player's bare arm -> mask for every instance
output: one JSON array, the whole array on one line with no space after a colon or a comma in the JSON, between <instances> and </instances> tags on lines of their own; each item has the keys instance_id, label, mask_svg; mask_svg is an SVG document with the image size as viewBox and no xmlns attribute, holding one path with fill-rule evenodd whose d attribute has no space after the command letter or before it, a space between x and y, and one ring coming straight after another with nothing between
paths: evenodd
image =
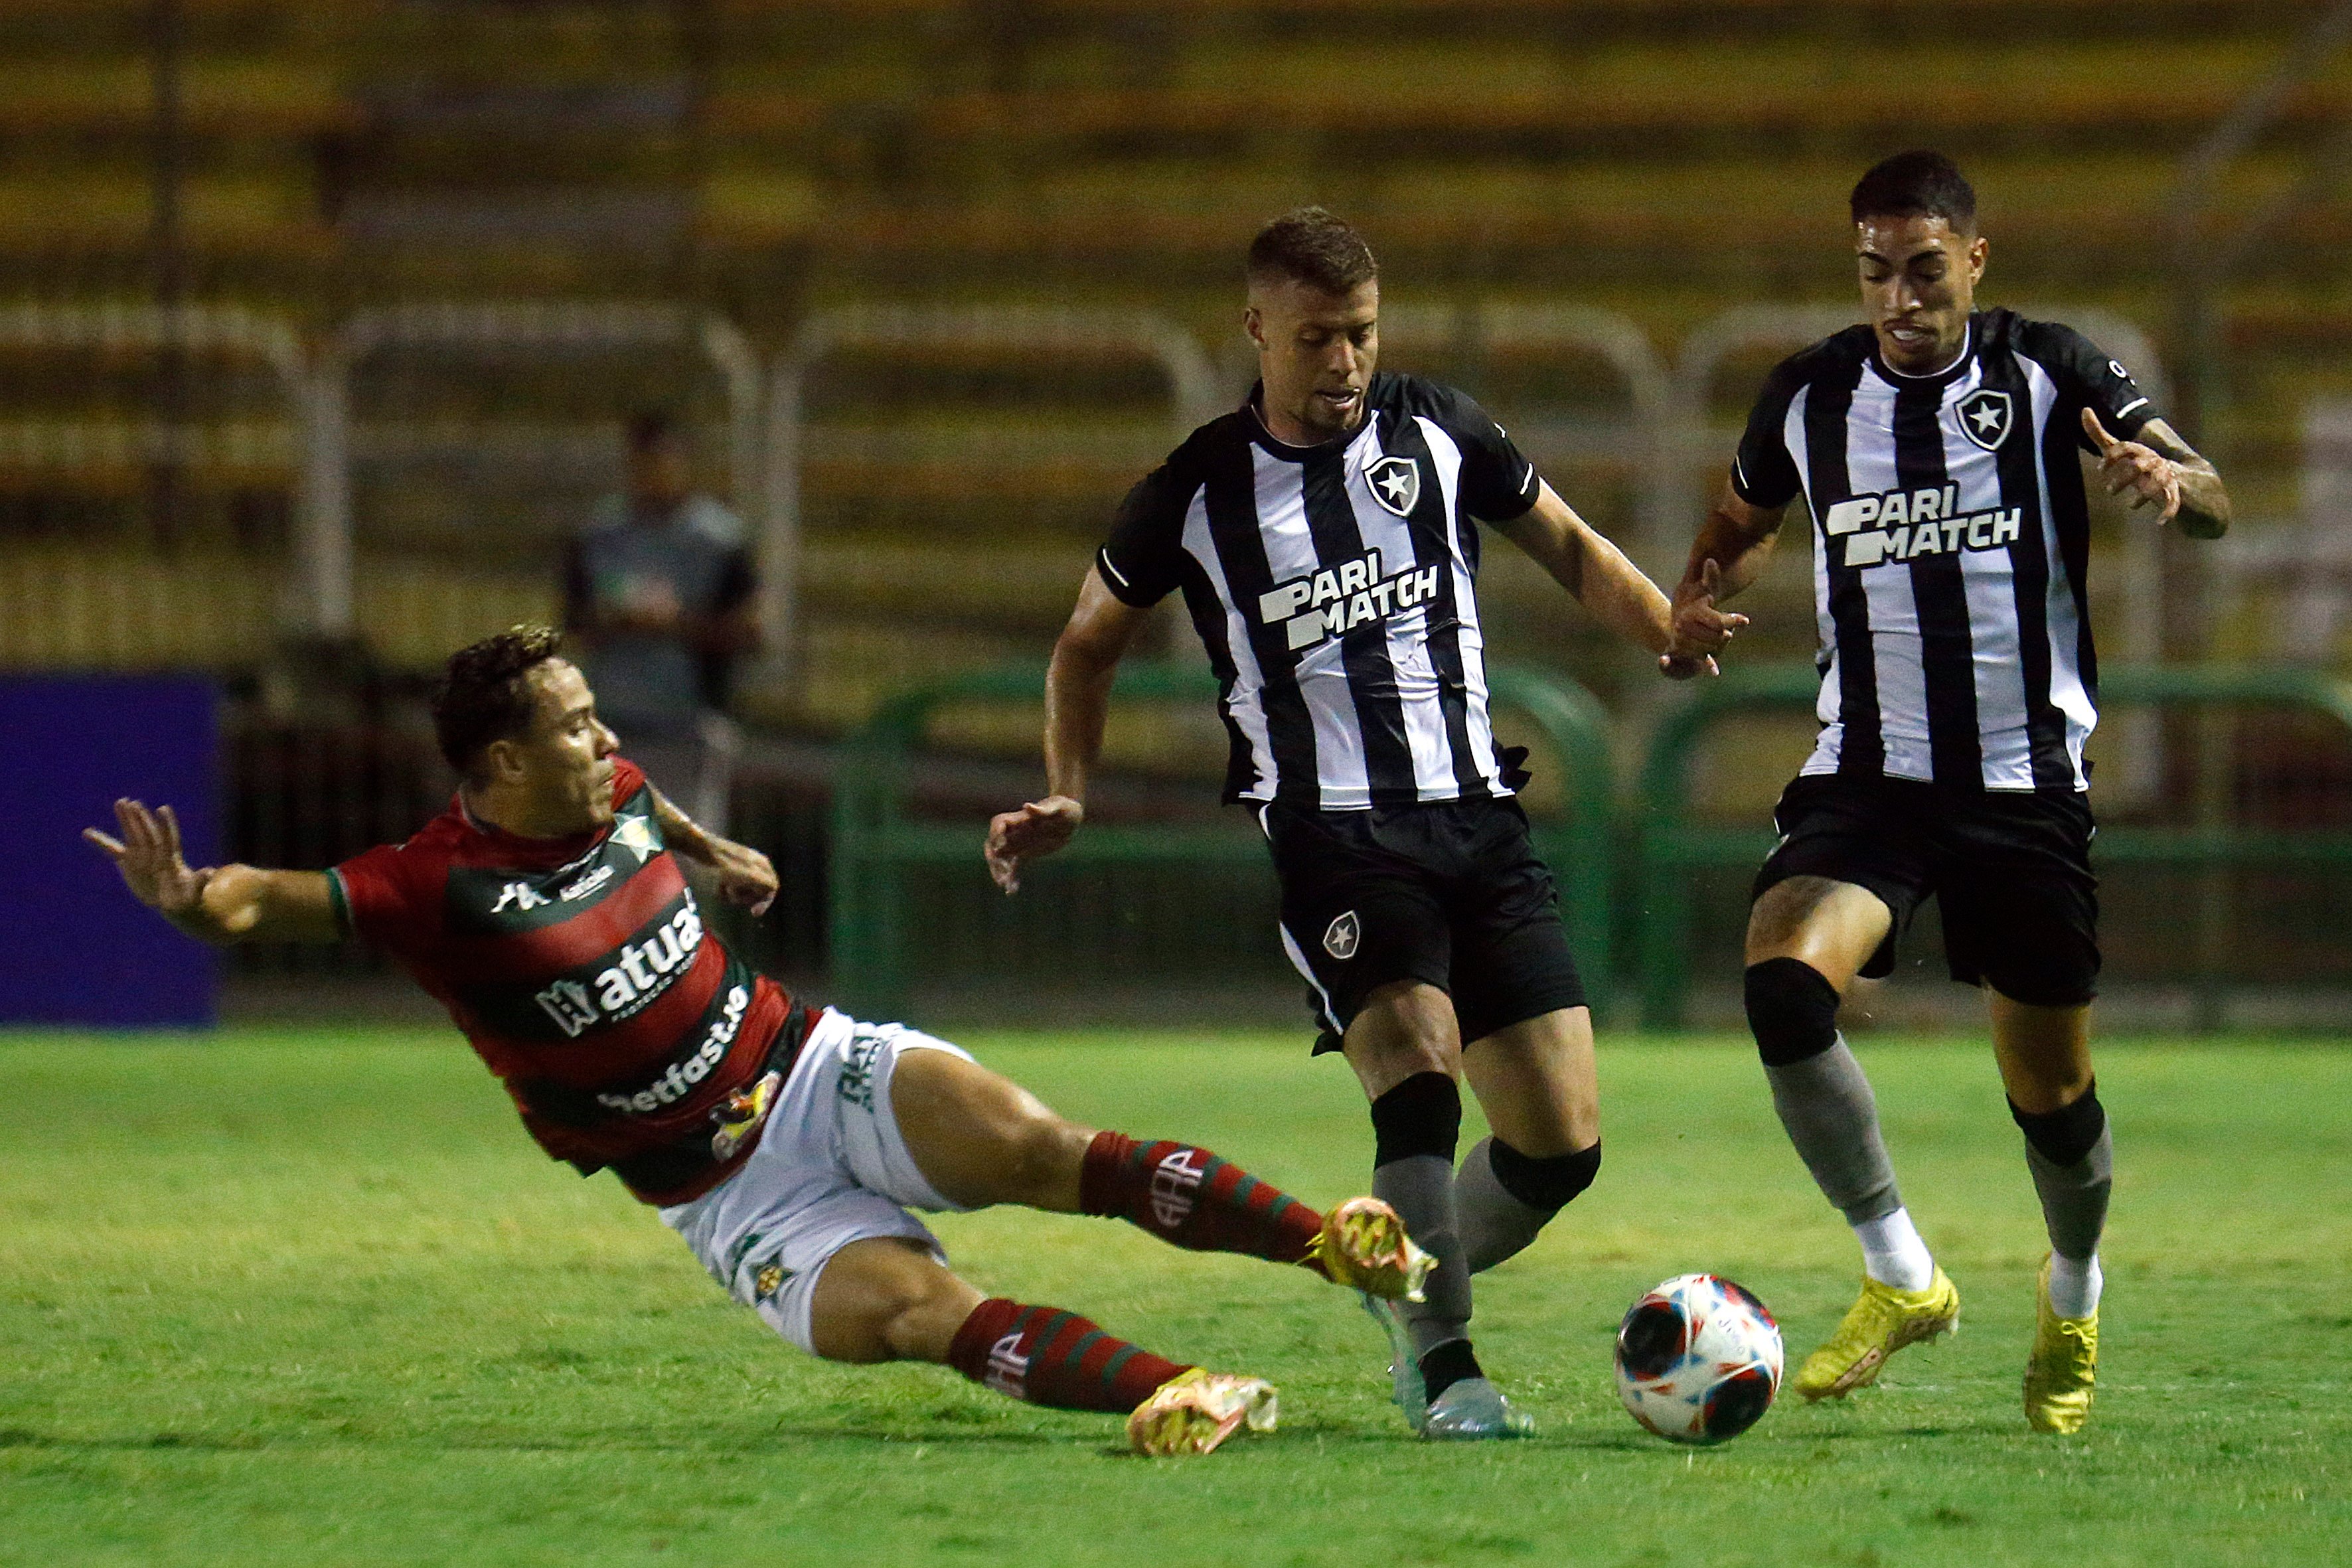
<instances>
[{"instance_id":1,"label":"player's bare arm","mask_svg":"<svg viewBox=\"0 0 2352 1568\"><path fill-rule=\"evenodd\" d=\"M1066 845L1082 824L1087 778L1102 747L1111 689L1118 666L1149 616L1118 599L1091 565L1086 574L1072 616L1057 640L1047 671L1044 744L1048 789L1044 797L992 819L984 851L992 877L1007 894L1017 891L1021 861L1052 854Z\"/></svg>"},{"instance_id":2,"label":"player's bare arm","mask_svg":"<svg viewBox=\"0 0 2352 1568\"><path fill-rule=\"evenodd\" d=\"M1520 517L1498 525L1498 530L1522 548L1595 616L1622 637L1658 655L1662 670L1680 678L1716 671L1712 654L1724 646L1747 617L1716 611L1711 602L1679 605L1672 601L1610 541L1590 526L1546 482L1532 507Z\"/></svg>"},{"instance_id":3,"label":"player's bare arm","mask_svg":"<svg viewBox=\"0 0 2352 1568\"><path fill-rule=\"evenodd\" d=\"M706 830L649 784L655 817L667 844L683 857L713 868L719 875L719 892L726 901L748 909L755 917L766 914L780 889L780 879L769 857L758 850Z\"/></svg>"},{"instance_id":4,"label":"player's bare arm","mask_svg":"<svg viewBox=\"0 0 2352 1568\"><path fill-rule=\"evenodd\" d=\"M2218 539L2225 533L2231 519L2231 505L2218 471L2162 419L2151 419L2133 440L2119 440L2107 431L2092 410L2085 408L2081 416L2084 431L2098 447L2101 476L2110 494L2131 493L2134 510L2153 504L2159 508L2158 524L2178 521L2189 538Z\"/></svg>"},{"instance_id":5,"label":"player's bare arm","mask_svg":"<svg viewBox=\"0 0 2352 1568\"><path fill-rule=\"evenodd\" d=\"M334 942L341 935L326 872L270 869L240 864L193 868L184 860L181 832L171 805L152 809L137 800L121 799L114 804L120 839L94 828L84 829L84 838L111 859L132 894L188 935L216 944L252 942Z\"/></svg>"}]
</instances>

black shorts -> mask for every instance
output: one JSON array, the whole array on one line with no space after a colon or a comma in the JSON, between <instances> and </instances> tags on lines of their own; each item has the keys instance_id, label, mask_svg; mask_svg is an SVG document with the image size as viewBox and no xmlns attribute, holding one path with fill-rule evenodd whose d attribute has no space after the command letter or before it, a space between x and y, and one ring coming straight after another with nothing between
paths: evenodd
<instances>
[{"instance_id":1,"label":"black shorts","mask_svg":"<svg viewBox=\"0 0 2352 1568\"><path fill-rule=\"evenodd\" d=\"M1785 790L1774 815L1781 840L1755 878L1753 897L1792 877L1820 876L1864 887L1885 902L1895 917L1888 936L1860 973L1874 979L1892 973L1896 939L1929 896L1939 902L1949 974L1956 982L1988 985L2014 1001L2045 1006L2076 1006L2094 998L2102 961L2096 940L2096 885L2086 854L2095 827L2086 798L2076 791L2003 792L1958 789L1898 778L1800 776Z\"/></svg>"},{"instance_id":2,"label":"black shorts","mask_svg":"<svg viewBox=\"0 0 2352 1568\"><path fill-rule=\"evenodd\" d=\"M1514 799L1435 803L1355 811L1310 811L1272 804L1260 812L1281 889L1281 927L1286 951L1310 985L1308 1003L1322 1030L1315 1051L1334 1050L1370 991L1397 980L1425 982L1450 994L1465 1044L1553 1010L1586 1005L1586 994L1567 944L1551 870L1531 847L1525 814Z\"/></svg>"}]
</instances>

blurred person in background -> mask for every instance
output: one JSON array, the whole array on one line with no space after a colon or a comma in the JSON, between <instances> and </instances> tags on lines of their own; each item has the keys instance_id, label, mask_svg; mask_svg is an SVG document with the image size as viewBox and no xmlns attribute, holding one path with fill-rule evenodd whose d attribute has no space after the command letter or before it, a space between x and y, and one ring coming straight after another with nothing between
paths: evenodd
<instances>
[{"instance_id":1,"label":"blurred person in background","mask_svg":"<svg viewBox=\"0 0 2352 1568\"><path fill-rule=\"evenodd\" d=\"M758 647L759 635L752 606L756 581L743 522L731 510L696 487L692 447L683 427L667 413L646 410L628 419L625 490L601 500L567 552L563 584L566 629L585 650L581 665L597 691L606 718L628 742L632 757L716 832L726 830L736 731L726 713L736 660Z\"/></svg>"}]
</instances>

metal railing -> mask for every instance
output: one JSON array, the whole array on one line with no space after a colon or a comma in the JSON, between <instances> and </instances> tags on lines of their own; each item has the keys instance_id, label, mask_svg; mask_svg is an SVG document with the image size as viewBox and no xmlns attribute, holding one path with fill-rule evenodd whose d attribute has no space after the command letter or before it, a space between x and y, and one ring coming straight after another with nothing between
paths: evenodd
<instances>
[{"instance_id":1,"label":"metal railing","mask_svg":"<svg viewBox=\"0 0 2352 1568\"><path fill-rule=\"evenodd\" d=\"M1636 962L1641 1018L1648 1028L1677 1026L1688 987L1693 876L1701 870L1752 868L1772 849L1775 835L1769 825L1730 826L1693 823L1689 811L1693 755L1709 731L1730 717L1759 712L1811 712L1822 678L1810 667L1739 669L1706 684L1661 722L1641 770L1634 877L1641 923ZM2315 866L2352 869L2352 832L2253 827L2231 824L2209 745L2200 774L2193 826L2104 826L2097 837L2094 861L2104 867L2147 866L2213 871L2260 866ZM2099 686L2102 708L2214 709L2224 705L2293 709L2325 716L2352 733L2352 686L2294 668L2123 667L2104 670ZM2219 1026L2221 987L2219 921L2229 915L2223 890L2208 885L2198 900L2189 978L2201 1026Z\"/></svg>"},{"instance_id":2,"label":"metal railing","mask_svg":"<svg viewBox=\"0 0 2352 1568\"><path fill-rule=\"evenodd\" d=\"M849 742L835 781L830 852L830 968L835 992L866 1016L897 1016L909 983L914 934L908 928L904 883L915 869L961 868L982 885L982 821L925 822L906 813L912 759L922 746L929 722L942 709L960 704L1031 704L1042 700L1045 673L1041 666L985 669L893 698ZM1528 671L1497 667L1488 671L1493 707L1523 717L1563 772L1562 808L1531 820L1531 841L1555 870L1569 934L1597 1012L1608 1008L1612 973L1611 879L1612 772L1605 716L1590 692ZM1087 826L1051 864L1065 867L1262 868L1265 861L1261 835L1244 822ZM1149 702L1214 703L1218 684L1205 668L1138 663L1122 670L1114 695L1122 705Z\"/></svg>"}]
</instances>

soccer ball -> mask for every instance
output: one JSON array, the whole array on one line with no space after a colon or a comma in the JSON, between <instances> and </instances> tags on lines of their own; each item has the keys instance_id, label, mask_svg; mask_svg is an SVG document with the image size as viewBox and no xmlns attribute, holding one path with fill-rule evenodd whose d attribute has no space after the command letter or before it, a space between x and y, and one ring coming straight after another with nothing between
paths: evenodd
<instances>
[{"instance_id":1,"label":"soccer ball","mask_svg":"<svg viewBox=\"0 0 2352 1568\"><path fill-rule=\"evenodd\" d=\"M1655 1435L1682 1444L1708 1445L1727 1441L1753 1426L1769 1407L1780 1383L1783 1362L1782 1338L1775 1319L1757 1297L1733 1281L1710 1274L1685 1274L1664 1281L1640 1298L1626 1313L1616 1337L1614 1361L1619 1397L1637 1422Z\"/></svg>"}]
</instances>

